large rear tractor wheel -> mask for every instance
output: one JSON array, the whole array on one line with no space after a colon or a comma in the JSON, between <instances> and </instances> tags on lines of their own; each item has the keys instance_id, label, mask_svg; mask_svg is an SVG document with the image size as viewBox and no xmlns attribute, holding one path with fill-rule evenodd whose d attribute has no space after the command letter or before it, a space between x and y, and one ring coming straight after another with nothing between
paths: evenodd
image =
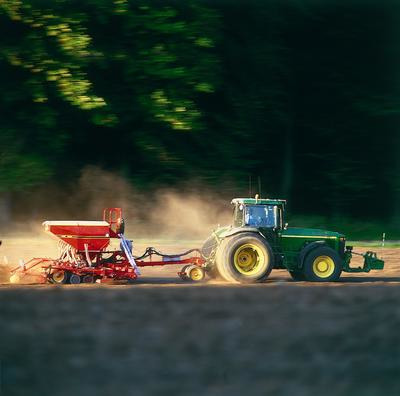
<instances>
[{"instance_id":1,"label":"large rear tractor wheel","mask_svg":"<svg viewBox=\"0 0 400 396\"><path fill-rule=\"evenodd\" d=\"M248 283L252 283L264 281L269 275L273 267L273 256L272 251L268 242L258 234L248 232L244 232L225 239L222 241L217 250L216 257L216 266L218 271L222 278L230 282Z\"/></svg>"},{"instance_id":2,"label":"large rear tractor wheel","mask_svg":"<svg viewBox=\"0 0 400 396\"><path fill-rule=\"evenodd\" d=\"M337 281L341 275L342 267L342 261L338 253L329 247L325 246L321 246L311 251L306 257L304 263L303 272L306 280L316 282L328 282Z\"/></svg>"}]
</instances>

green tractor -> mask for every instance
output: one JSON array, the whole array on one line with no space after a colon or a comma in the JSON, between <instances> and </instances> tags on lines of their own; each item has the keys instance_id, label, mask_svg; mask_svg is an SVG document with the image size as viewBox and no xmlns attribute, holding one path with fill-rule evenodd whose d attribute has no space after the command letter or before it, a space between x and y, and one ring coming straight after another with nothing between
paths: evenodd
<instances>
[{"instance_id":1,"label":"green tractor","mask_svg":"<svg viewBox=\"0 0 400 396\"><path fill-rule=\"evenodd\" d=\"M368 252L364 254L364 267L350 267L350 262L352 258L352 246L346 246L346 239L343 234L319 229L299 228L288 227L284 220L286 200L277 199L261 199L257 198L237 198L232 200L234 208L232 225L216 229L205 242L202 248L202 255L206 261L205 269L209 276L214 277L220 276L225 280L230 282L251 283L265 281L272 269L287 269L294 280L324 282L337 281L342 272L368 272L374 269L383 269L384 262L376 257L376 253Z\"/></svg>"}]
</instances>

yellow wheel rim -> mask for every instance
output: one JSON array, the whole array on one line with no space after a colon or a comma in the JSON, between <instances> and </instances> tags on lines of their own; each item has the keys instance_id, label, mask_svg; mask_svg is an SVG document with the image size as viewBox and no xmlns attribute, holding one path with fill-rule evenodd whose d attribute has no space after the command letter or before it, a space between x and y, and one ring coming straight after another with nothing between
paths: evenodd
<instances>
[{"instance_id":1,"label":"yellow wheel rim","mask_svg":"<svg viewBox=\"0 0 400 396\"><path fill-rule=\"evenodd\" d=\"M237 271L242 274L247 275L253 275L258 272L260 268L264 266L265 261L265 257L262 249L257 246L253 244L249 243L243 245L237 249L234 255L234 265Z\"/></svg>"},{"instance_id":2,"label":"yellow wheel rim","mask_svg":"<svg viewBox=\"0 0 400 396\"><path fill-rule=\"evenodd\" d=\"M321 278L327 278L332 275L335 269L335 265L333 260L331 257L327 256L318 256L314 261L312 267L314 274Z\"/></svg>"},{"instance_id":3,"label":"yellow wheel rim","mask_svg":"<svg viewBox=\"0 0 400 396\"><path fill-rule=\"evenodd\" d=\"M195 281L198 281L202 279L203 277L203 273L201 269L199 268L193 268L190 272L190 278Z\"/></svg>"},{"instance_id":4,"label":"yellow wheel rim","mask_svg":"<svg viewBox=\"0 0 400 396\"><path fill-rule=\"evenodd\" d=\"M65 272L61 270L57 271L55 271L52 275L53 280L58 283L63 281L65 277Z\"/></svg>"}]
</instances>

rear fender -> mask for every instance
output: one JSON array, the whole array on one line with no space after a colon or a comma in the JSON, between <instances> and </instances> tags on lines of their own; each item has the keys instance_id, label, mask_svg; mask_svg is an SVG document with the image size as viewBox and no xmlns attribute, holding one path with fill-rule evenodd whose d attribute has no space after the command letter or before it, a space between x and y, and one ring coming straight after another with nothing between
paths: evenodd
<instances>
[{"instance_id":1,"label":"rear fender","mask_svg":"<svg viewBox=\"0 0 400 396\"><path fill-rule=\"evenodd\" d=\"M325 246L327 246L325 242L326 241L315 241L306 245L300 252L298 257L297 264L298 268L302 268L306 256L313 250L318 247Z\"/></svg>"},{"instance_id":2,"label":"rear fender","mask_svg":"<svg viewBox=\"0 0 400 396\"><path fill-rule=\"evenodd\" d=\"M219 237L222 239L228 237L244 232L253 232L258 234L263 237L265 236L261 233L260 232L258 228L254 227L237 227L230 229L225 233L224 233Z\"/></svg>"}]
</instances>

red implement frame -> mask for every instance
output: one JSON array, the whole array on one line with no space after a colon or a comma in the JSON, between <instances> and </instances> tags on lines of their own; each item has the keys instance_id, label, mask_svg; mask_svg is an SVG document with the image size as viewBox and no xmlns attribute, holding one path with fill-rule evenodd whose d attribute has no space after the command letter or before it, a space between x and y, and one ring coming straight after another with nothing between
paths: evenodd
<instances>
[{"instance_id":1,"label":"red implement frame","mask_svg":"<svg viewBox=\"0 0 400 396\"><path fill-rule=\"evenodd\" d=\"M119 232L120 233L123 222L122 213L122 209L120 208L105 208L103 211L103 221L109 222L110 226L110 236L114 237L118 237Z\"/></svg>"},{"instance_id":2,"label":"red implement frame","mask_svg":"<svg viewBox=\"0 0 400 396\"><path fill-rule=\"evenodd\" d=\"M73 241L58 233L58 222L44 222L47 229L62 240L61 244L62 252L59 259L35 258L22 266L15 267L10 273L21 278L28 275L34 277L41 283L51 282L57 283L52 275L58 271L64 271L68 276L64 278L70 280L72 273L82 279L88 275L92 277L93 281L97 280L101 281L107 279L132 281L139 275L132 264L138 267L147 267L173 265L178 265L204 267L205 261L195 248L180 255L185 256L195 251L197 255L182 259L179 255L164 255L151 248L147 248L143 256L136 258L131 255L135 262L130 261L122 248L114 250L106 250L107 246L98 250L88 250L86 244L86 250L77 250L76 245ZM103 221L107 222L109 226L107 238L124 239L122 226L123 221L121 208L106 208L103 212ZM94 241L105 238L104 234L98 236L98 222L59 222L62 226L72 228L75 233L75 238L90 238ZM97 234L86 235L92 225ZM163 260L153 260L153 255L161 256ZM182 269L177 275L182 275ZM84 230L85 234L79 234Z\"/></svg>"}]
</instances>

